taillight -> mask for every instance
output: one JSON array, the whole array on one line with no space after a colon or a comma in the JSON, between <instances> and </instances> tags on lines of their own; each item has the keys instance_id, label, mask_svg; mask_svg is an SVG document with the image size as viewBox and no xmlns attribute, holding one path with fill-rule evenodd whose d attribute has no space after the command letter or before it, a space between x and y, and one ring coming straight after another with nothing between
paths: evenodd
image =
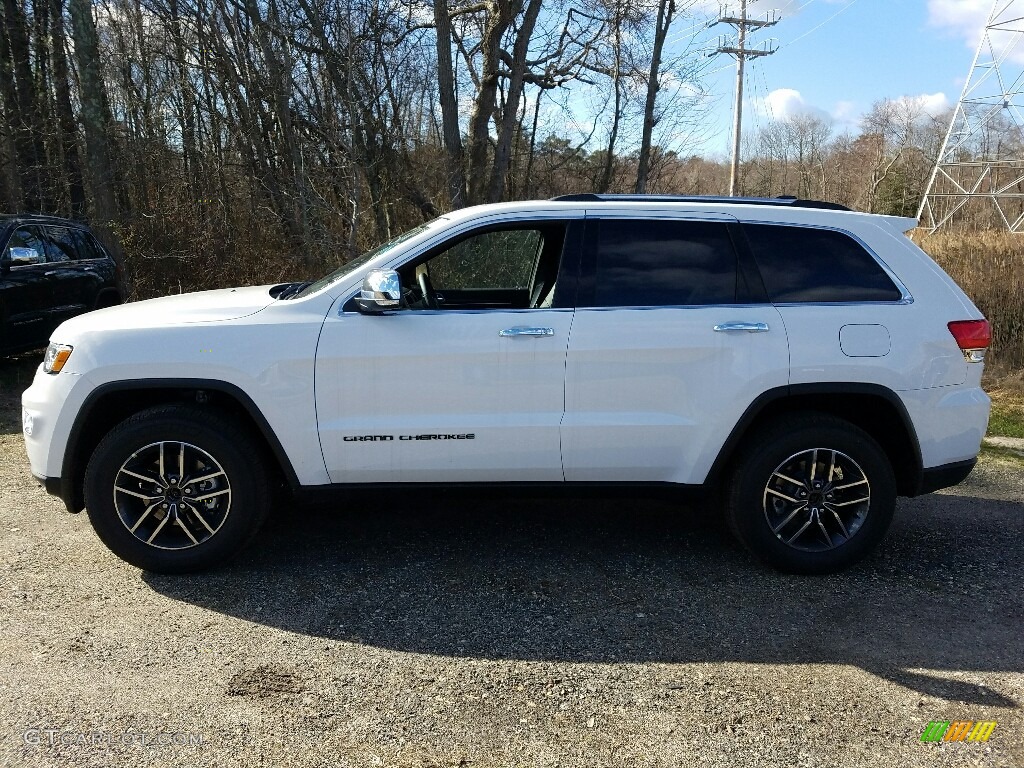
<instances>
[{"instance_id":1,"label":"taillight","mask_svg":"<svg viewBox=\"0 0 1024 768\"><path fill-rule=\"evenodd\" d=\"M983 362L986 351L991 341L991 326L987 320L966 320L948 322L948 328L955 339L965 358L969 362Z\"/></svg>"}]
</instances>

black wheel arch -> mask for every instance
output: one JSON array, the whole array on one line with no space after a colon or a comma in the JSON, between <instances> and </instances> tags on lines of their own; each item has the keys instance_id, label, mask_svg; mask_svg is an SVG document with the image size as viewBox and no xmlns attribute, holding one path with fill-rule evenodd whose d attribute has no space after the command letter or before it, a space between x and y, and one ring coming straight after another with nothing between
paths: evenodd
<instances>
[{"instance_id":1,"label":"black wheel arch","mask_svg":"<svg viewBox=\"0 0 1024 768\"><path fill-rule=\"evenodd\" d=\"M751 403L736 424L724 444L710 471L706 482L710 485L719 484L725 477L744 439L768 421L790 413L819 412L839 417L865 430L883 448L895 474L899 496L916 496L923 492L923 465L920 445L916 430L904 404L893 390L878 384L850 382L829 382L781 386L764 392Z\"/></svg>"},{"instance_id":2,"label":"black wheel arch","mask_svg":"<svg viewBox=\"0 0 1024 768\"><path fill-rule=\"evenodd\" d=\"M107 383L98 387L89 394L82 406L71 429L65 449L60 481L60 496L70 512L79 513L84 507L83 484L86 466L93 451L103 436L119 423L139 411L163 404L188 403L217 409L235 417L262 443L269 465L278 469L282 480L293 490L299 487L298 477L282 445L260 409L248 394L238 386L224 381L203 379L138 379Z\"/></svg>"}]
</instances>

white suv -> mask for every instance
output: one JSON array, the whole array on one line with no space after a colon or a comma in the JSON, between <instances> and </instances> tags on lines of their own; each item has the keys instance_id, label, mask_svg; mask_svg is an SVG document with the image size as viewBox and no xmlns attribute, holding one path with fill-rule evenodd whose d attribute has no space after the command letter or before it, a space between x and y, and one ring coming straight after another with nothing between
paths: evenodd
<instances>
[{"instance_id":1,"label":"white suv","mask_svg":"<svg viewBox=\"0 0 1024 768\"><path fill-rule=\"evenodd\" d=\"M778 569L809 573L834 571L858 561L881 540L892 518L896 495L917 495L960 482L973 468L987 421L989 400L979 385L990 326L958 286L905 235L914 220L851 212L834 205L799 200L577 195L557 199L475 207L448 214L390 241L314 283L242 288L168 297L93 312L61 324L23 402L24 433L33 474L74 513L86 507L97 534L120 557L149 571L188 572L224 562L254 535L268 512L273 485L285 483L297 494L325 493L358 485L475 484L538 485L660 484L714 489L742 543Z\"/></svg>"}]
</instances>

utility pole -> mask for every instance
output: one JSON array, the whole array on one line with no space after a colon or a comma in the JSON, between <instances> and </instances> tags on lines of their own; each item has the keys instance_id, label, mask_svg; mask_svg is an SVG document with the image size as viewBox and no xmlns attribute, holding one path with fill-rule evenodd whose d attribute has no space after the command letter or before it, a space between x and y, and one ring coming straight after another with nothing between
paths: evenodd
<instances>
[{"instance_id":1,"label":"utility pole","mask_svg":"<svg viewBox=\"0 0 1024 768\"><path fill-rule=\"evenodd\" d=\"M748 29L753 28L757 29L773 26L780 20L773 11L763 20L747 18L747 0L740 0L740 11L739 16L728 15L723 7L720 17L712 25L720 23L729 24L737 28L737 46L727 45L725 38L720 39L720 45L713 55L724 53L735 56L737 60L737 75L734 112L733 149L731 166L729 196L738 195L739 163L741 138L745 59L771 55L777 49L767 44L761 49L750 49L746 47Z\"/></svg>"}]
</instances>

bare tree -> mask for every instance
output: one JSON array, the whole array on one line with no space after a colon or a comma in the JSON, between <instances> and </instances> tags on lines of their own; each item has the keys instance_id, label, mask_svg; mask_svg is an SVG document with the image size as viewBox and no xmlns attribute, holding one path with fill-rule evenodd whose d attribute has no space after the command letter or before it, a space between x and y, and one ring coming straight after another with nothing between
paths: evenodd
<instances>
[{"instance_id":1,"label":"bare tree","mask_svg":"<svg viewBox=\"0 0 1024 768\"><path fill-rule=\"evenodd\" d=\"M464 204L466 194L463 170L463 148L457 103L455 77L452 56L452 26L447 0L433 0L433 11L436 30L436 43L439 99L442 117L443 144L445 149L449 200L453 208L461 208Z\"/></svg>"},{"instance_id":2,"label":"bare tree","mask_svg":"<svg viewBox=\"0 0 1024 768\"><path fill-rule=\"evenodd\" d=\"M117 217L114 184L114 177L108 132L110 124L105 85L100 72L100 53L96 29L89 0L69 0L75 54L79 76L81 108L80 116L84 129L87 152L87 165L95 217L101 223L113 222Z\"/></svg>"},{"instance_id":3,"label":"bare tree","mask_svg":"<svg viewBox=\"0 0 1024 768\"><path fill-rule=\"evenodd\" d=\"M635 191L639 194L646 192L651 159L651 145L655 120L655 112L662 71L662 62L665 40L674 18L676 9L675 0L659 0L656 22L654 28L654 38L643 113L643 122L641 143L638 158L637 177Z\"/></svg>"},{"instance_id":4,"label":"bare tree","mask_svg":"<svg viewBox=\"0 0 1024 768\"><path fill-rule=\"evenodd\" d=\"M24 11L16 0L3 0L4 32L0 36L0 57L3 61L3 69L0 74L5 82L3 97L7 107L8 129L12 137L19 169L23 204L28 210L41 211L49 208L46 192L46 155L43 139L42 108L31 66L29 27Z\"/></svg>"}]
</instances>

